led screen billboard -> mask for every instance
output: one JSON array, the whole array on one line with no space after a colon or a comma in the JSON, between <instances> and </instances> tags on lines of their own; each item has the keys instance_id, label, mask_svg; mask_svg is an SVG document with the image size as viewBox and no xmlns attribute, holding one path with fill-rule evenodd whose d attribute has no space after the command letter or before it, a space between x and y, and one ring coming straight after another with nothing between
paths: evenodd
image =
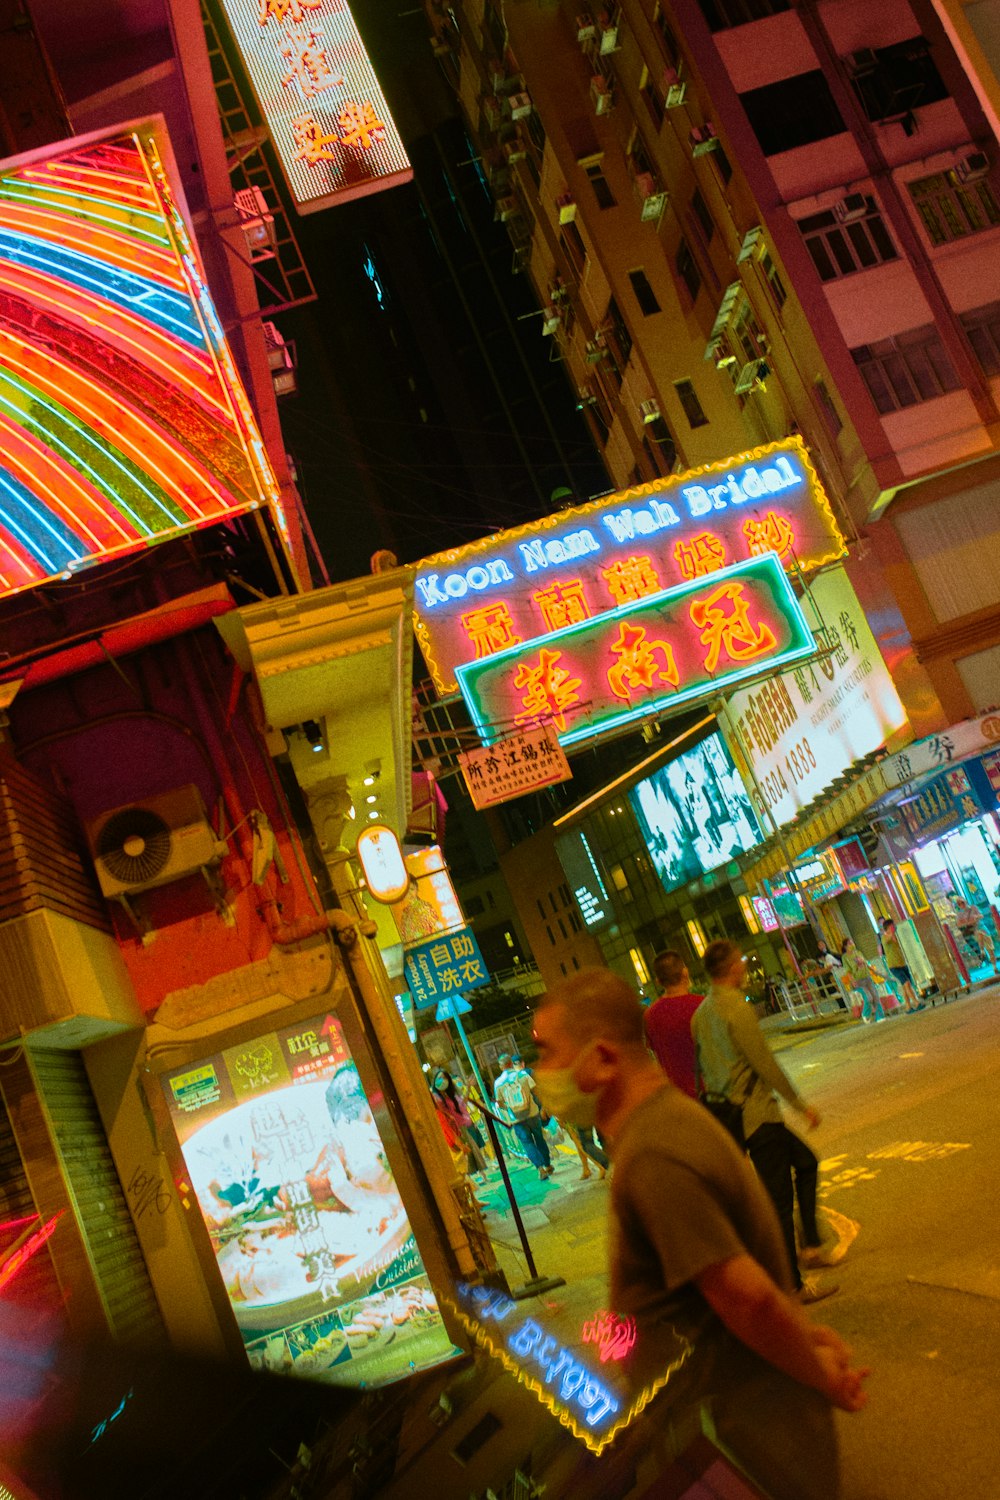
<instances>
[{"instance_id":1,"label":"led screen billboard","mask_svg":"<svg viewBox=\"0 0 1000 1500\"><path fill-rule=\"evenodd\" d=\"M719 733L714 733L637 784L627 793L658 877L667 891L692 881L754 847L763 837L744 785Z\"/></svg>"},{"instance_id":2,"label":"led screen billboard","mask_svg":"<svg viewBox=\"0 0 1000 1500\"><path fill-rule=\"evenodd\" d=\"M326 1015L254 1039L165 1075L163 1087L188 1174L250 1362L255 1367L351 1386L385 1384L441 1362L454 1354L385 1151L372 1108L336 1017Z\"/></svg>"},{"instance_id":3,"label":"led screen billboard","mask_svg":"<svg viewBox=\"0 0 1000 1500\"><path fill-rule=\"evenodd\" d=\"M280 520L277 485L170 185L162 122L151 121L124 132L61 143L13 160L0 171L0 596L73 572L101 558L134 551L240 511L270 505Z\"/></svg>"}]
</instances>

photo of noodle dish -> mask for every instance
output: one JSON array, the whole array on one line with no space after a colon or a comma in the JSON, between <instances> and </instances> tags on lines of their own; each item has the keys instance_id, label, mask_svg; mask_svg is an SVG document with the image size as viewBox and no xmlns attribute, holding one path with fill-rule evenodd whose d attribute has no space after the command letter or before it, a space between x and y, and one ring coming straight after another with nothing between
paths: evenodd
<instances>
[{"instance_id":1,"label":"photo of noodle dish","mask_svg":"<svg viewBox=\"0 0 1000 1500\"><path fill-rule=\"evenodd\" d=\"M239 1102L194 1130L185 1144L185 1158L231 1304L241 1328L264 1331L317 1315L368 1292L368 1285L411 1235L407 1217L355 1066L346 1062L331 1075L300 1081Z\"/></svg>"}]
</instances>

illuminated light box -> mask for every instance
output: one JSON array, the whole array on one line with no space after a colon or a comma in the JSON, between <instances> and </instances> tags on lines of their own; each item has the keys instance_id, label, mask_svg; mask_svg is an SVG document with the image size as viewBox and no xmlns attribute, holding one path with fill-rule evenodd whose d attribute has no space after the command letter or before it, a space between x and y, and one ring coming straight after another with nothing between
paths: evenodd
<instances>
[{"instance_id":1,"label":"illuminated light box","mask_svg":"<svg viewBox=\"0 0 1000 1500\"><path fill-rule=\"evenodd\" d=\"M295 205L302 214L411 180L413 171L350 9L342 0L219 0L254 89Z\"/></svg>"},{"instance_id":2,"label":"illuminated light box","mask_svg":"<svg viewBox=\"0 0 1000 1500\"><path fill-rule=\"evenodd\" d=\"M526 724L550 723L565 747L719 692L747 677L810 655L816 647L778 556L767 554L458 668L459 685L481 740L487 744Z\"/></svg>"},{"instance_id":3,"label":"illuminated light box","mask_svg":"<svg viewBox=\"0 0 1000 1500\"><path fill-rule=\"evenodd\" d=\"M415 578L415 629L438 692L455 691L457 668L773 550L787 567L815 568L843 557L848 549L802 440L790 438L721 462L609 496L421 561Z\"/></svg>"},{"instance_id":4,"label":"illuminated light box","mask_svg":"<svg viewBox=\"0 0 1000 1500\"><path fill-rule=\"evenodd\" d=\"M720 725L764 825L785 825L862 759L885 747L908 723L904 708L857 597L842 567L821 573L812 582L802 605L819 644L828 648L812 662L753 687L735 691L720 714Z\"/></svg>"},{"instance_id":5,"label":"illuminated light box","mask_svg":"<svg viewBox=\"0 0 1000 1500\"><path fill-rule=\"evenodd\" d=\"M163 1087L193 1192L207 1228L218 1267L252 1367L349 1386L378 1386L445 1361L457 1353L446 1331L370 1106L337 1018L323 1015L241 1044L165 1075Z\"/></svg>"},{"instance_id":6,"label":"illuminated light box","mask_svg":"<svg viewBox=\"0 0 1000 1500\"><path fill-rule=\"evenodd\" d=\"M280 522L278 488L171 188L163 122L145 122L131 129L58 144L12 160L0 170L0 596L67 574L103 558L133 551L248 509L272 505Z\"/></svg>"},{"instance_id":7,"label":"illuminated light box","mask_svg":"<svg viewBox=\"0 0 1000 1500\"><path fill-rule=\"evenodd\" d=\"M763 840L748 794L721 736L715 732L638 783L628 794L657 876L667 892L690 882L751 849Z\"/></svg>"}]
</instances>

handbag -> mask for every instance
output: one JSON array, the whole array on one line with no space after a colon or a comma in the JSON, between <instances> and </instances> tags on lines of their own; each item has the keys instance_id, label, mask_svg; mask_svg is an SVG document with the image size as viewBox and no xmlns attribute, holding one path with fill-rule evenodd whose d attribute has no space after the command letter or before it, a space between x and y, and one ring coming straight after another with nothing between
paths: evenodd
<instances>
[{"instance_id":1,"label":"handbag","mask_svg":"<svg viewBox=\"0 0 1000 1500\"><path fill-rule=\"evenodd\" d=\"M746 1147L743 1122L743 1108L742 1104L729 1099L722 1095L705 1093L699 1095L699 1100L731 1136L741 1151L745 1151Z\"/></svg>"}]
</instances>

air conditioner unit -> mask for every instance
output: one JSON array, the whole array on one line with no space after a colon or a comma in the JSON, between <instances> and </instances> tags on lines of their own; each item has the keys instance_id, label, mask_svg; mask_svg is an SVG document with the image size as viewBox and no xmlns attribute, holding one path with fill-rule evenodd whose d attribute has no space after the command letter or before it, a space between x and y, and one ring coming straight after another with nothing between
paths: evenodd
<instances>
[{"instance_id":1,"label":"air conditioner unit","mask_svg":"<svg viewBox=\"0 0 1000 1500\"><path fill-rule=\"evenodd\" d=\"M656 183L653 176L650 172L637 173L633 180L635 194L639 201L643 202L655 192Z\"/></svg>"},{"instance_id":2,"label":"air conditioner unit","mask_svg":"<svg viewBox=\"0 0 1000 1500\"><path fill-rule=\"evenodd\" d=\"M700 126L693 127L689 134L689 142L691 146L693 156L697 157L708 153L714 150L718 144L718 141L714 127L710 121Z\"/></svg>"},{"instance_id":3,"label":"air conditioner unit","mask_svg":"<svg viewBox=\"0 0 1000 1500\"><path fill-rule=\"evenodd\" d=\"M860 78L869 76L879 69L879 59L875 50L871 48L863 48L850 53L847 62L848 70L852 78Z\"/></svg>"},{"instance_id":4,"label":"air conditioner unit","mask_svg":"<svg viewBox=\"0 0 1000 1500\"><path fill-rule=\"evenodd\" d=\"M855 222L866 216L869 210L868 199L864 193L852 193L837 201L833 207L833 213L840 223L847 224Z\"/></svg>"},{"instance_id":5,"label":"air conditioner unit","mask_svg":"<svg viewBox=\"0 0 1000 1500\"><path fill-rule=\"evenodd\" d=\"M608 113L613 108L614 99L611 84L602 74L596 74L591 78L590 89L590 95L595 114L600 115Z\"/></svg>"},{"instance_id":6,"label":"air conditioner unit","mask_svg":"<svg viewBox=\"0 0 1000 1500\"><path fill-rule=\"evenodd\" d=\"M433 55L440 58L452 55L453 49L450 42L443 37L433 36L431 41Z\"/></svg>"},{"instance_id":7,"label":"air conditioner unit","mask_svg":"<svg viewBox=\"0 0 1000 1500\"><path fill-rule=\"evenodd\" d=\"M602 358L605 351L603 345L594 340L588 340L585 345L585 359L588 364L597 364Z\"/></svg>"},{"instance_id":8,"label":"air conditioner unit","mask_svg":"<svg viewBox=\"0 0 1000 1500\"><path fill-rule=\"evenodd\" d=\"M217 865L228 850L226 844L216 839L197 787L192 784L149 798L141 803L113 809L88 822L85 830L101 888L106 898L117 899L168 884Z\"/></svg>"},{"instance_id":9,"label":"air conditioner unit","mask_svg":"<svg viewBox=\"0 0 1000 1500\"><path fill-rule=\"evenodd\" d=\"M566 192L560 195L554 200L558 215L558 222L563 225L571 223L575 220L577 208L576 202L571 193Z\"/></svg>"},{"instance_id":10,"label":"air conditioner unit","mask_svg":"<svg viewBox=\"0 0 1000 1500\"><path fill-rule=\"evenodd\" d=\"M963 156L957 160L953 169L955 175L959 182L963 184L974 182L987 176L990 169L989 157L983 151L973 151Z\"/></svg>"},{"instance_id":11,"label":"air conditioner unit","mask_svg":"<svg viewBox=\"0 0 1000 1500\"><path fill-rule=\"evenodd\" d=\"M547 305L542 309L543 322L542 329L544 337L555 334L561 326L561 317L558 309L552 305Z\"/></svg>"},{"instance_id":12,"label":"air conditioner unit","mask_svg":"<svg viewBox=\"0 0 1000 1500\"><path fill-rule=\"evenodd\" d=\"M667 109L677 108L685 103L687 87L685 81L669 85L665 91L665 105Z\"/></svg>"},{"instance_id":13,"label":"air conditioner unit","mask_svg":"<svg viewBox=\"0 0 1000 1500\"><path fill-rule=\"evenodd\" d=\"M600 51L602 55L609 55L618 49L619 26L617 19L612 19L611 15L605 11L599 16L598 21L600 32Z\"/></svg>"},{"instance_id":14,"label":"air conditioner unit","mask_svg":"<svg viewBox=\"0 0 1000 1500\"><path fill-rule=\"evenodd\" d=\"M511 195L498 198L496 202L496 218L501 222L506 222L512 219L518 212L517 200Z\"/></svg>"},{"instance_id":15,"label":"air conditioner unit","mask_svg":"<svg viewBox=\"0 0 1000 1500\"><path fill-rule=\"evenodd\" d=\"M264 334L268 367L270 368L275 393L278 397L297 393L297 361L294 343L285 340L273 322L263 321L262 326Z\"/></svg>"},{"instance_id":16,"label":"air conditioner unit","mask_svg":"<svg viewBox=\"0 0 1000 1500\"><path fill-rule=\"evenodd\" d=\"M492 130L498 129L503 119L502 109L500 101L496 96L490 95L484 97L482 101L483 118L487 129Z\"/></svg>"},{"instance_id":17,"label":"air conditioner unit","mask_svg":"<svg viewBox=\"0 0 1000 1500\"><path fill-rule=\"evenodd\" d=\"M643 424L646 425L657 421L661 418L661 414L659 406L656 400L651 399L640 402L639 407L639 413Z\"/></svg>"},{"instance_id":18,"label":"air conditioner unit","mask_svg":"<svg viewBox=\"0 0 1000 1500\"><path fill-rule=\"evenodd\" d=\"M737 394L746 394L762 386L771 372L766 360L756 359L749 362L742 366L735 382L735 390Z\"/></svg>"},{"instance_id":19,"label":"air conditioner unit","mask_svg":"<svg viewBox=\"0 0 1000 1500\"><path fill-rule=\"evenodd\" d=\"M640 204L640 217L642 221L651 221L659 219L668 201L668 194L659 188L651 173L639 173L634 179L634 189L635 195Z\"/></svg>"},{"instance_id":20,"label":"air conditioner unit","mask_svg":"<svg viewBox=\"0 0 1000 1500\"><path fill-rule=\"evenodd\" d=\"M509 167L526 159L526 151L520 141L516 140L512 140L503 143L502 147L504 158Z\"/></svg>"},{"instance_id":21,"label":"air conditioner unit","mask_svg":"<svg viewBox=\"0 0 1000 1500\"><path fill-rule=\"evenodd\" d=\"M234 203L240 226L243 232L251 261L255 262L273 257L276 252L276 239L273 216L270 212L263 191L256 186L234 192Z\"/></svg>"},{"instance_id":22,"label":"air conditioner unit","mask_svg":"<svg viewBox=\"0 0 1000 1500\"><path fill-rule=\"evenodd\" d=\"M577 42L581 45L592 42L596 40L596 26L592 18L584 13L582 13L576 17Z\"/></svg>"},{"instance_id":23,"label":"air conditioner unit","mask_svg":"<svg viewBox=\"0 0 1000 1500\"><path fill-rule=\"evenodd\" d=\"M532 113L532 102L529 94L525 92L511 94L508 100L511 118L515 120L525 118Z\"/></svg>"},{"instance_id":24,"label":"air conditioner unit","mask_svg":"<svg viewBox=\"0 0 1000 1500\"><path fill-rule=\"evenodd\" d=\"M752 227L744 236L741 246L736 258L738 264L743 263L750 259L758 248L763 248L763 228L758 225Z\"/></svg>"}]
</instances>

